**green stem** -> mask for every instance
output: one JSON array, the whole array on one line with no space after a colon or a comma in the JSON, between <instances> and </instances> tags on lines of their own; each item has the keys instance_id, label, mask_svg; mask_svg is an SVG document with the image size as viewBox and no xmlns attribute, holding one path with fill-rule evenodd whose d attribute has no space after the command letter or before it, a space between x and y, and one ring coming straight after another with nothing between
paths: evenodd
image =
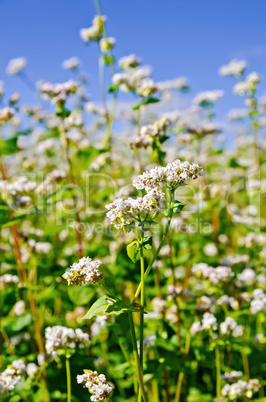
<instances>
[{"instance_id":1,"label":"green stem","mask_svg":"<svg viewBox=\"0 0 266 402\"><path fill-rule=\"evenodd\" d=\"M144 341L144 298L145 280L144 275L145 271L144 260L143 247L142 243L143 239L143 234L142 236L140 246L140 255L141 275L141 298L140 303L141 307L140 318L140 363L142 374L143 377L143 351L144 345L143 347ZM139 390L139 394L138 401L141 402L142 398L141 396L141 392Z\"/></svg>"},{"instance_id":2,"label":"green stem","mask_svg":"<svg viewBox=\"0 0 266 402\"><path fill-rule=\"evenodd\" d=\"M174 190L172 190L171 193L171 199L170 210L168 218L167 226L166 227L165 232L162 237L161 241L153 257L144 274L144 279L146 279L149 274L156 259L163 245L168 233L170 226L173 214L174 198ZM131 304L133 305L135 302L141 290L141 285L142 287L141 281L136 291L133 299Z\"/></svg>"},{"instance_id":3,"label":"green stem","mask_svg":"<svg viewBox=\"0 0 266 402\"><path fill-rule=\"evenodd\" d=\"M184 377L184 368L183 371L179 372L176 389L175 398L174 402L179 402L180 400L181 391L183 379ZM184 365L187 358L190 346L191 335L189 331L186 338L185 352L184 355Z\"/></svg>"},{"instance_id":4,"label":"green stem","mask_svg":"<svg viewBox=\"0 0 266 402\"><path fill-rule=\"evenodd\" d=\"M148 402L148 400L144 389L143 378L138 352L137 345L135 330L134 326L133 315L131 311L128 312L129 318L130 327L131 335L132 339L133 351L134 356L136 365L137 375L139 383L139 385L142 395L144 402Z\"/></svg>"},{"instance_id":5,"label":"green stem","mask_svg":"<svg viewBox=\"0 0 266 402\"><path fill-rule=\"evenodd\" d=\"M216 395L217 401L220 401L221 395L221 376L220 359L220 353L218 344L215 348L215 353L216 371Z\"/></svg>"},{"instance_id":6,"label":"green stem","mask_svg":"<svg viewBox=\"0 0 266 402\"><path fill-rule=\"evenodd\" d=\"M70 368L69 357L66 356L66 368L67 384L67 402L71 402L71 373Z\"/></svg>"}]
</instances>

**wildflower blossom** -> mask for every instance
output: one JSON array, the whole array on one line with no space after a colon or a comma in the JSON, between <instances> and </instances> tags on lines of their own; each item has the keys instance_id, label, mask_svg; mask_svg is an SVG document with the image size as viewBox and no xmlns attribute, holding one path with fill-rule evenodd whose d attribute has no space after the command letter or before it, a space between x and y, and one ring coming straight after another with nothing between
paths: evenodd
<instances>
[{"instance_id":1,"label":"wildflower blossom","mask_svg":"<svg viewBox=\"0 0 266 402\"><path fill-rule=\"evenodd\" d=\"M21 57L10 60L9 62L6 69L6 73L9 75L14 75L18 74L22 71L24 70L27 65L27 61L25 58Z\"/></svg>"},{"instance_id":2,"label":"wildflower blossom","mask_svg":"<svg viewBox=\"0 0 266 402\"><path fill-rule=\"evenodd\" d=\"M222 90L216 90L214 91L207 91L197 94L193 101L196 104L200 106L209 106L213 104L223 97L224 93Z\"/></svg>"},{"instance_id":3,"label":"wildflower blossom","mask_svg":"<svg viewBox=\"0 0 266 402\"><path fill-rule=\"evenodd\" d=\"M144 126L141 127L139 134L135 136L130 144L132 148L139 148L143 147L145 148L152 143L155 138L159 140L159 141L165 139L166 137L166 130L170 123L166 118L162 118L154 123Z\"/></svg>"},{"instance_id":4,"label":"wildflower blossom","mask_svg":"<svg viewBox=\"0 0 266 402\"><path fill-rule=\"evenodd\" d=\"M6 394L9 391L13 390L17 384L21 381L22 377L26 370L26 366L24 362L23 361L19 359L20 360L15 360L10 364L7 367L1 374L0 372L0 395Z\"/></svg>"},{"instance_id":5,"label":"wildflower blossom","mask_svg":"<svg viewBox=\"0 0 266 402\"><path fill-rule=\"evenodd\" d=\"M130 198L124 200L121 198L116 199L114 202L109 204L105 207L108 211L106 215L112 224L118 229L122 228L123 226L132 224L136 221L145 221L148 215L152 220L160 211L161 203L165 200L164 193L156 189L152 189L143 197L137 197L136 199Z\"/></svg>"},{"instance_id":6,"label":"wildflower blossom","mask_svg":"<svg viewBox=\"0 0 266 402\"><path fill-rule=\"evenodd\" d=\"M75 349L77 343L81 349L89 344L89 334L85 333L80 329L75 329L69 328L62 326L54 326L52 327L47 327L45 330L45 335L46 341L45 346L47 353L53 356L65 353L66 349Z\"/></svg>"},{"instance_id":7,"label":"wildflower blossom","mask_svg":"<svg viewBox=\"0 0 266 402\"><path fill-rule=\"evenodd\" d=\"M243 374L241 371L232 371L230 372L231 373L227 372L223 375L222 376L223 379L228 383L232 383L238 380Z\"/></svg>"},{"instance_id":8,"label":"wildflower blossom","mask_svg":"<svg viewBox=\"0 0 266 402\"><path fill-rule=\"evenodd\" d=\"M266 307L266 295L263 291L263 290L258 288L253 291L253 298L255 298L251 301L250 308L252 314L255 314L260 311L264 310Z\"/></svg>"},{"instance_id":9,"label":"wildflower blossom","mask_svg":"<svg viewBox=\"0 0 266 402\"><path fill-rule=\"evenodd\" d=\"M78 263L74 263L70 268L68 268L62 277L68 281L68 285L72 285L90 283L95 283L100 281L103 277L103 273L99 271L99 268L102 263L100 260L93 260L88 257L83 257Z\"/></svg>"},{"instance_id":10,"label":"wildflower blossom","mask_svg":"<svg viewBox=\"0 0 266 402\"><path fill-rule=\"evenodd\" d=\"M34 363L29 363L26 368L26 371L29 377L34 378L39 371L39 366L38 366Z\"/></svg>"},{"instance_id":11,"label":"wildflower blossom","mask_svg":"<svg viewBox=\"0 0 266 402\"><path fill-rule=\"evenodd\" d=\"M233 60L230 61L229 64L221 66L221 67L219 70L220 75L225 76L234 76L237 78L239 78L244 72L247 66L247 65L246 61L233 59Z\"/></svg>"},{"instance_id":12,"label":"wildflower blossom","mask_svg":"<svg viewBox=\"0 0 266 402\"><path fill-rule=\"evenodd\" d=\"M131 54L130 55L120 58L118 63L120 68L124 70L126 70L130 68L134 68L138 67L141 63L141 59L136 56L137 55Z\"/></svg>"},{"instance_id":13,"label":"wildflower blossom","mask_svg":"<svg viewBox=\"0 0 266 402\"><path fill-rule=\"evenodd\" d=\"M225 335L229 335L232 333L234 337L238 337L242 335L243 333L243 328L240 324L239 326L232 317L226 317L225 321L220 324L220 330L221 334Z\"/></svg>"},{"instance_id":14,"label":"wildflower blossom","mask_svg":"<svg viewBox=\"0 0 266 402\"><path fill-rule=\"evenodd\" d=\"M81 64L79 58L75 57L71 57L71 58L66 60L62 63L62 67L67 70L75 70L79 68Z\"/></svg>"},{"instance_id":15,"label":"wildflower blossom","mask_svg":"<svg viewBox=\"0 0 266 402\"><path fill-rule=\"evenodd\" d=\"M11 120L15 114L15 110L13 108L7 107L2 108L4 109L0 109L0 126L5 124Z\"/></svg>"},{"instance_id":16,"label":"wildflower blossom","mask_svg":"<svg viewBox=\"0 0 266 402\"><path fill-rule=\"evenodd\" d=\"M198 264L194 264L192 268L192 273L196 274L196 276L201 277L201 276L205 279L209 279L213 284L217 284L221 282L227 282L234 275L230 267L224 266L219 266L215 268L211 267L204 263L200 263Z\"/></svg>"},{"instance_id":17,"label":"wildflower blossom","mask_svg":"<svg viewBox=\"0 0 266 402\"><path fill-rule=\"evenodd\" d=\"M6 286L12 285L14 284L18 284L19 280L18 276L17 275L5 274L1 276L0 277L0 289L4 288Z\"/></svg>"},{"instance_id":18,"label":"wildflower blossom","mask_svg":"<svg viewBox=\"0 0 266 402\"><path fill-rule=\"evenodd\" d=\"M198 164L191 164L188 162L182 162L178 159L173 162L166 165L166 167L156 167L138 176L133 182L133 186L138 189L144 189L147 191L159 187L167 187L172 190L173 190L179 186L186 184L188 179L196 179L198 175L203 176L205 172L200 168Z\"/></svg>"},{"instance_id":19,"label":"wildflower blossom","mask_svg":"<svg viewBox=\"0 0 266 402\"><path fill-rule=\"evenodd\" d=\"M115 38L110 37L108 38L102 38L100 41L100 48L102 52L107 52L114 48L116 42Z\"/></svg>"},{"instance_id":20,"label":"wildflower blossom","mask_svg":"<svg viewBox=\"0 0 266 402\"><path fill-rule=\"evenodd\" d=\"M52 104L56 104L64 102L70 94L74 93L77 91L78 85L75 81L71 80L68 81L63 83L53 84L52 84L48 82L42 82L39 84L39 88L41 93L41 95L44 100L51 100Z\"/></svg>"},{"instance_id":21,"label":"wildflower blossom","mask_svg":"<svg viewBox=\"0 0 266 402\"><path fill-rule=\"evenodd\" d=\"M25 304L23 300L21 300L17 302L16 303L13 308L13 310L15 314L15 315L20 316L24 314L25 312Z\"/></svg>"},{"instance_id":22,"label":"wildflower blossom","mask_svg":"<svg viewBox=\"0 0 266 402\"><path fill-rule=\"evenodd\" d=\"M236 398L243 397L252 398L253 394L257 392L261 386L258 380L256 379L252 379L247 382L242 380L238 380L237 382L230 385L231 384L226 384L222 389L222 395L226 397L230 400L235 400Z\"/></svg>"},{"instance_id":23,"label":"wildflower blossom","mask_svg":"<svg viewBox=\"0 0 266 402\"><path fill-rule=\"evenodd\" d=\"M89 370L84 370L84 374L80 375L77 375L77 380L78 384L82 384L84 388L87 388L88 390L92 395L90 399L95 402L96 401L101 401L105 399L105 398L109 398L111 394L113 389L113 385L111 383L107 382L105 375L101 374L99 374L95 371Z\"/></svg>"},{"instance_id":24,"label":"wildflower blossom","mask_svg":"<svg viewBox=\"0 0 266 402\"><path fill-rule=\"evenodd\" d=\"M203 316L202 321L197 321L193 323L191 329L190 327L190 331L194 336L194 334L199 333L205 330L211 330L209 329L216 330L217 328L217 320L215 316L213 314L206 312Z\"/></svg>"},{"instance_id":25,"label":"wildflower blossom","mask_svg":"<svg viewBox=\"0 0 266 402\"><path fill-rule=\"evenodd\" d=\"M82 40L86 43L90 42L88 41L93 41L101 39L101 37L104 31L104 23L106 20L106 16L102 16L99 15L95 16L92 22L92 26L88 28L84 28L80 30L80 36Z\"/></svg>"},{"instance_id":26,"label":"wildflower blossom","mask_svg":"<svg viewBox=\"0 0 266 402\"><path fill-rule=\"evenodd\" d=\"M157 82L157 86L159 91L166 91L172 89L181 89L179 90L189 89L189 82L187 78L183 77L178 77L178 78L161 82Z\"/></svg>"}]
</instances>

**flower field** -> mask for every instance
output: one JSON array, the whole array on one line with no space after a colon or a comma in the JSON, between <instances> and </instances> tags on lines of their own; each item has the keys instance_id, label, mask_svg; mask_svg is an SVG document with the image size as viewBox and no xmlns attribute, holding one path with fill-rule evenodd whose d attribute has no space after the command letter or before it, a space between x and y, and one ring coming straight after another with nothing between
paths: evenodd
<instances>
[{"instance_id":1,"label":"flower field","mask_svg":"<svg viewBox=\"0 0 266 402\"><path fill-rule=\"evenodd\" d=\"M222 89L225 82L231 82L232 93L242 101L242 108L229 110L223 120L217 116L217 105L225 94L223 89L195 92L188 78L180 77L158 82L153 79L151 68L143 63L141 57L131 54L116 59L116 42L108 28L108 19L96 0L96 14L89 26L80 29L80 38L89 51L95 46L99 51L99 83L101 101L94 101L89 94L89 82L78 57L65 60L61 66L69 72L69 81L57 83L44 81L32 82L27 60L22 57L11 60L6 69L7 74L23 81L34 93L36 104L26 105L19 93L7 96L4 82L0 81L0 264L1 320L0 400L12 402L84 401L143 402L183 402L266 401L266 329L265 322L266 300L266 145L266 98L263 93L265 83L260 72L254 72L244 60L226 60L217 72Z\"/></svg>"}]
</instances>

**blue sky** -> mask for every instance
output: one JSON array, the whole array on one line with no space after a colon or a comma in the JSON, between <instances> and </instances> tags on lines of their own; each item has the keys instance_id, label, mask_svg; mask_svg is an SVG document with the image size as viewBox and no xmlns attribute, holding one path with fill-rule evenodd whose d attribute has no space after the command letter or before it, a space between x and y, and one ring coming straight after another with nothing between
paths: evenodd
<instances>
[{"instance_id":1,"label":"blue sky","mask_svg":"<svg viewBox=\"0 0 266 402\"><path fill-rule=\"evenodd\" d=\"M265 69L266 63L266 0L188 0L101 0L102 11L108 16L107 27L109 35L117 39L115 54L117 58L133 52L143 58L143 63L153 65L153 76L155 80L170 79L181 75L189 78L194 92L212 89L225 89L226 97L220 101L219 109L223 113L231 107L241 106L241 100L231 95L232 80L220 78L217 71L220 65L235 57L248 59L250 71L256 70L266 77ZM17 77L8 77L5 73L6 65L11 58L25 56L29 63L27 70L31 80L46 79L52 82L62 82L70 77L70 73L61 68L62 60L76 55L83 61L83 70L89 74L91 81L90 90L94 98L99 99L98 78L98 53L96 45L85 46L79 38L79 29L90 25L95 12L93 0L0 0L0 79L4 81L7 93L20 90L24 102L34 104L34 98L30 92Z\"/></svg>"}]
</instances>

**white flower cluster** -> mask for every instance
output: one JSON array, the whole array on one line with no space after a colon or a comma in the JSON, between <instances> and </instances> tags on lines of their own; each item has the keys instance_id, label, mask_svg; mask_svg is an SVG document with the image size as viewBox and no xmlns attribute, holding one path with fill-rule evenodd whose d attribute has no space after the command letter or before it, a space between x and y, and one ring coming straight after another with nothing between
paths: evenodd
<instances>
[{"instance_id":1,"label":"white flower cluster","mask_svg":"<svg viewBox=\"0 0 266 402\"><path fill-rule=\"evenodd\" d=\"M243 373L240 371L233 371L229 372L231 373L227 372L223 375L222 376L222 380L223 378L226 382L227 383L232 384L230 383L236 382L241 376L242 378Z\"/></svg>"},{"instance_id":2,"label":"white flower cluster","mask_svg":"<svg viewBox=\"0 0 266 402\"><path fill-rule=\"evenodd\" d=\"M25 304L23 300L19 300L21 301L16 302L13 308L13 311L16 316L20 316L24 314L25 312Z\"/></svg>"},{"instance_id":3,"label":"white flower cluster","mask_svg":"<svg viewBox=\"0 0 266 402\"><path fill-rule=\"evenodd\" d=\"M15 110L14 109L7 106L2 109L0 109L0 126L5 124L11 120L15 114Z\"/></svg>"},{"instance_id":4,"label":"white flower cluster","mask_svg":"<svg viewBox=\"0 0 266 402\"><path fill-rule=\"evenodd\" d=\"M258 288L253 291L253 298L255 298L251 301L250 308L252 314L255 314L259 312L264 310L266 307L266 295L263 291L262 289Z\"/></svg>"},{"instance_id":5,"label":"white flower cluster","mask_svg":"<svg viewBox=\"0 0 266 402\"><path fill-rule=\"evenodd\" d=\"M256 280L256 275L255 271L250 268L245 268L241 273L237 275L237 277L236 286L239 287L250 286L254 284Z\"/></svg>"},{"instance_id":6,"label":"white flower cluster","mask_svg":"<svg viewBox=\"0 0 266 402\"><path fill-rule=\"evenodd\" d=\"M178 186L186 184L188 179L196 179L198 175L202 176L206 173L199 166L198 164L191 164L187 161L183 162L177 159L173 162L166 165L166 167L156 167L150 170L145 172L137 177L133 182L133 186L138 189L144 189L148 191L155 188L162 187L167 187L172 190L178 187Z\"/></svg>"},{"instance_id":7,"label":"white flower cluster","mask_svg":"<svg viewBox=\"0 0 266 402\"><path fill-rule=\"evenodd\" d=\"M249 74L246 79L245 81L241 81L235 84L233 91L236 95L240 95L242 96L248 93L250 94L251 93L256 89L256 85L261 81L261 79L258 73L254 72L250 74Z\"/></svg>"},{"instance_id":8,"label":"white flower cluster","mask_svg":"<svg viewBox=\"0 0 266 402\"><path fill-rule=\"evenodd\" d=\"M36 242L35 240L31 239L28 243L32 250L33 250L38 254L48 254L50 251L52 247L53 246L49 243L47 242Z\"/></svg>"},{"instance_id":9,"label":"white flower cluster","mask_svg":"<svg viewBox=\"0 0 266 402\"><path fill-rule=\"evenodd\" d=\"M105 375L101 374L99 374L95 371L89 370L84 370L84 374L80 375L77 375L77 380L78 384L83 384L83 387L88 389L88 390L92 395L90 399L94 402L104 400L105 398L109 398L111 394L113 389L113 385L111 383L107 382Z\"/></svg>"},{"instance_id":10,"label":"white flower cluster","mask_svg":"<svg viewBox=\"0 0 266 402\"><path fill-rule=\"evenodd\" d=\"M107 52L114 48L116 42L115 38L111 37L107 37L109 38L103 38L101 39L99 45L100 43L100 48L102 52Z\"/></svg>"},{"instance_id":11,"label":"white flower cluster","mask_svg":"<svg viewBox=\"0 0 266 402\"><path fill-rule=\"evenodd\" d=\"M247 65L246 61L233 59L233 60L230 61L229 64L221 66L219 70L220 75L225 76L233 76L237 78L239 78L244 72L247 66Z\"/></svg>"},{"instance_id":12,"label":"white flower cluster","mask_svg":"<svg viewBox=\"0 0 266 402\"><path fill-rule=\"evenodd\" d=\"M160 82L157 83L158 89L160 91L167 91L173 89L178 89L182 90L189 87L189 83L187 78L183 77L178 77L178 78L171 80L164 81Z\"/></svg>"},{"instance_id":13,"label":"white flower cluster","mask_svg":"<svg viewBox=\"0 0 266 402\"><path fill-rule=\"evenodd\" d=\"M14 285L12 284L17 284L19 283L19 279L17 275L5 274L1 276L0 277L0 289L4 288L5 286Z\"/></svg>"},{"instance_id":14,"label":"white flower cluster","mask_svg":"<svg viewBox=\"0 0 266 402\"><path fill-rule=\"evenodd\" d=\"M132 148L140 148L144 147L145 148L152 144L155 138L160 140L166 136L166 132L168 125L169 127L170 122L167 118L163 118L151 124L149 124L141 127L139 134L135 136L130 144Z\"/></svg>"},{"instance_id":15,"label":"white flower cluster","mask_svg":"<svg viewBox=\"0 0 266 402\"><path fill-rule=\"evenodd\" d=\"M9 75L15 75L20 73L27 65L27 61L25 58L21 57L10 60L9 62L6 69L6 73Z\"/></svg>"},{"instance_id":16,"label":"white flower cluster","mask_svg":"<svg viewBox=\"0 0 266 402\"><path fill-rule=\"evenodd\" d=\"M79 68L81 64L79 58L75 57L71 57L71 58L66 60L62 63L62 67L67 70L75 70Z\"/></svg>"},{"instance_id":17,"label":"white flower cluster","mask_svg":"<svg viewBox=\"0 0 266 402\"><path fill-rule=\"evenodd\" d=\"M201 122L196 123L198 124L193 124L186 127L187 131L189 134L204 135L213 134L221 132L221 128L216 125L215 123L207 121L208 122L203 121Z\"/></svg>"},{"instance_id":18,"label":"white flower cluster","mask_svg":"<svg viewBox=\"0 0 266 402\"><path fill-rule=\"evenodd\" d=\"M197 333L199 333L205 330L211 330L209 329L216 330L217 328L217 320L215 316L213 314L206 312L203 316L202 321L197 321L193 323L190 330L192 334L193 335Z\"/></svg>"},{"instance_id":19,"label":"white flower cluster","mask_svg":"<svg viewBox=\"0 0 266 402\"><path fill-rule=\"evenodd\" d=\"M15 196L23 194L32 192L36 188L37 184L35 181L31 181L25 176L21 176L16 179L16 180L12 182L8 182L7 180L0 180L0 192L4 194L5 196L10 195Z\"/></svg>"},{"instance_id":20,"label":"white flower cluster","mask_svg":"<svg viewBox=\"0 0 266 402\"><path fill-rule=\"evenodd\" d=\"M145 97L150 95L153 93L157 92L158 88L154 81L150 77L151 71L149 67L142 66L144 67L129 68L121 73L115 73L112 79L113 84L119 84L120 89L124 92L128 92L131 91L136 92L140 95Z\"/></svg>"},{"instance_id":21,"label":"white flower cluster","mask_svg":"<svg viewBox=\"0 0 266 402\"><path fill-rule=\"evenodd\" d=\"M231 317L226 317L225 321L220 324L220 330L221 334L225 335L229 335L232 334L234 338L235 337L238 337L243 335L243 326L237 324L233 318Z\"/></svg>"},{"instance_id":22,"label":"white flower cluster","mask_svg":"<svg viewBox=\"0 0 266 402\"><path fill-rule=\"evenodd\" d=\"M224 91L220 90L214 90L212 91L208 91L202 92L196 95L193 101L196 104L200 106L204 106L211 105L215 103L224 96Z\"/></svg>"},{"instance_id":23,"label":"white flower cluster","mask_svg":"<svg viewBox=\"0 0 266 402\"><path fill-rule=\"evenodd\" d=\"M26 370L26 366L23 361L19 359L20 360L15 360L10 364L7 367L1 374L0 372L0 395L4 395L5 394L9 391L13 390L15 387L20 381L22 377L22 374L24 374Z\"/></svg>"},{"instance_id":24,"label":"white flower cluster","mask_svg":"<svg viewBox=\"0 0 266 402\"><path fill-rule=\"evenodd\" d=\"M215 268L210 266L205 263L200 263L198 264L194 264L192 268L192 273L199 277L210 280L211 283L216 284L221 283L228 282L233 275L234 277L234 275L230 267L224 266L219 266Z\"/></svg>"},{"instance_id":25,"label":"white flower cluster","mask_svg":"<svg viewBox=\"0 0 266 402\"><path fill-rule=\"evenodd\" d=\"M214 300L215 302L214 298L210 298L204 295L196 299L197 304L196 305L197 310L202 311L207 311L211 312L211 313L215 311L215 307Z\"/></svg>"},{"instance_id":26,"label":"white flower cluster","mask_svg":"<svg viewBox=\"0 0 266 402\"><path fill-rule=\"evenodd\" d=\"M153 219L159 211L165 198L164 193L155 188L149 191L144 197L138 197L134 199L130 197L124 200L121 198L116 199L115 201L109 204L105 207L108 211L106 215L112 224L118 229L122 228L123 226L132 224L138 221L142 221L147 219L147 217Z\"/></svg>"},{"instance_id":27,"label":"white flower cluster","mask_svg":"<svg viewBox=\"0 0 266 402\"><path fill-rule=\"evenodd\" d=\"M238 381L230 385L231 384L226 384L222 389L222 395L230 400L235 400L238 398L243 397L252 398L253 394L257 392L261 386L258 380L256 379L251 379L247 382L242 380L238 380Z\"/></svg>"},{"instance_id":28,"label":"white flower cluster","mask_svg":"<svg viewBox=\"0 0 266 402\"><path fill-rule=\"evenodd\" d=\"M55 326L53 327L47 327L45 330L45 335L46 341L45 346L47 353L54 356L56 355L65 353L67 348L70 349L75 349L77 343L81 349L89 344L89 334L85 333L80 329L75 329L69 328L62 326Z\"/></svg>"},{"instance_id":29,"label":"white flower cluster","mask_svg":"<svg viewBox=\"0 0 266 402\"><path fill-rule=\"evenodd\" d=\"M52 186L54 182L57 182L66 178L66 172L63 170L54 169L53 171L48 174L44 181L40 184L38 186L36 190L36 193L43 193L52 189Z\"/></svg>"},{"instance_id":30,"label":"white flower cluster","mask_svg":"<svg viewBox=\"0 0 266 402\"><path fill-rule=\"evenodd\" d=\"M124 70L127 70L131 68L135 68L139 66L141 64L142 60L135 55L134 54L130 54L130 55L120 58L118 63L120 68Z\"/></svg>"},{"instance_id":31,"label":"white flower cluster","mask_svg":"<svg viewBox=\"0 0 266 402\"><path fill-rule=\"evenodd\" d=\"M73 285L89 283L95 283L100 281L103 277L103 273L99 271L99 268L102 263L100 260L93 260L88 257L82 257L78 263L74 263L70 268L68 268L63 276L63 278L67 280L69 285Z\"/></svg>"},{"instance_id":32,"label":"white flower cluster","mask_svg":"<svg viewBox=\"0 0 266 402\"><path fill-rule=\"evenodd\" d=\"M78 86L77 82L73 81L74 80L70 80L63 83L52 84L48 82L42 82L39 84L39 88L41 93L42 98L45 100L51 100L51 103L55 105L55 104L65 102L65 101L70 94L75 93L76 93Z\"/></svg>"},{"instance_id":33,"label":"white flower cluster","mask_svg":"<svg viewBox=\"0 0 266 402\"><path fill-rule=\"evenodd\" d=\"M28 365L27 363L26 371L29 377L34 378L37 374L39 371L39 366L34 363L29 363Z\"/></svg>"},{"instance_id":34,"label":"white flower cluster","mask_svg":"<svg viewBox=\"0 0 266 402\"><path fill-rule=\"evenodd\" d=\"M80 30L80 36L82 40L86 43L90 41L100 40L104 31L104 23L106 20L106 16L103 16L97 15L93 18L92 25L92 26L88 28L84 28Z\"/></svg>"}]
</instances>

